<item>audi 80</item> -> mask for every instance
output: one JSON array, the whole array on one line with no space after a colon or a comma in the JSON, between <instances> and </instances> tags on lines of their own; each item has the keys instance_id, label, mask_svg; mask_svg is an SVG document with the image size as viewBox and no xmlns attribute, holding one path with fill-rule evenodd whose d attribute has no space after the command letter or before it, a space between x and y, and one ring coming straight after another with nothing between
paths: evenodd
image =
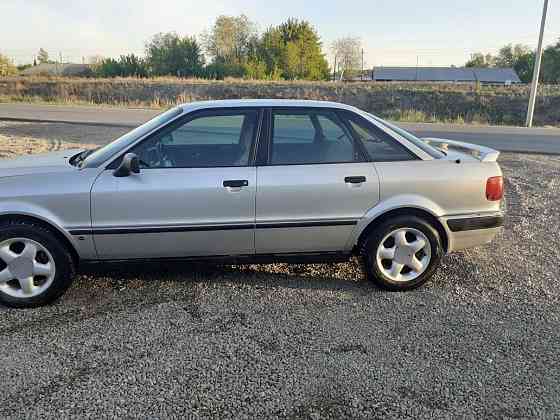
<instances>
[{"instance_id":1,"label":"audi 80","mask_svg":"<svg viewBox=\"0 0 560 420\"><path fill-rule=\"evenodd\" d=\"M435 273L443 254L490 242L503 226L504 216L500 204L503 194L503 180L496 150L470 144L439 139L421 139L379 118L350 106L327 102L280 100L234 100L190 103L171 109L97 150L70 150L0 161L0 302L11 307L31 307L46 304L60 297L70 285L80 263L167 259L218 261L222 263L319 262L346 261L357 255L363 262L367 278L382 288L398 292L413 289L425 283Z\"/></svg>"}]
</instances>

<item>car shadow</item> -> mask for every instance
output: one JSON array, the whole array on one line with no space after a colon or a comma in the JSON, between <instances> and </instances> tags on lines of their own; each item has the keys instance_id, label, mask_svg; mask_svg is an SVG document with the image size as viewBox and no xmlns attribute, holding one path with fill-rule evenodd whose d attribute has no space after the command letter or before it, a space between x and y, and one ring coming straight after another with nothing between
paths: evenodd
<instances>
[{"instance_id":1,"label":"car shadow","mask_svg":"<svg viewBox=\"0 0 560 420\"><path fill-rule=\"evenodd\" d=\"M171 281L179 283L235 283L264 288L285 288L319 290L345 291L354 293L365 294L381 291L365 279L358 261L354 261L347 263L296 265L281 264L259 265L220 265L207 263L157 262L150 262L89 264L80 267L79 274L86 276L93 281L97 279L108 279L114 282L114 287L125 287L129 284L139 280L143 282L158 282Z\"/></svg>"}]
</instances>

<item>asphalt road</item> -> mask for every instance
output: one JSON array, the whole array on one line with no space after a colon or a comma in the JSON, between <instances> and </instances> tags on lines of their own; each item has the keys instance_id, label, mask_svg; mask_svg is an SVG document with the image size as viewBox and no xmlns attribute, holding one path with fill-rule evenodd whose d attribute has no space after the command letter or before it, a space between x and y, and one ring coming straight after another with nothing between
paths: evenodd
<instances>
[{"instance_id":1,"label":"asphalt road","mask_svg":"<svg viewBox=\"0 0 560 420\"><path fill-rule=\"evenodd\" d=\"M531 128L461 125L398 123L402 127L411 131L421 137L433 137L464 141L487 146L502 151L553 154L560 154L560 129L552 128ZM1 103L0 108L0 120L39 121L94 125L109 127L135 127L146 121L161 111L157 110L99 107L22 104L9 104Z\"/></svg>"}]
</instances>

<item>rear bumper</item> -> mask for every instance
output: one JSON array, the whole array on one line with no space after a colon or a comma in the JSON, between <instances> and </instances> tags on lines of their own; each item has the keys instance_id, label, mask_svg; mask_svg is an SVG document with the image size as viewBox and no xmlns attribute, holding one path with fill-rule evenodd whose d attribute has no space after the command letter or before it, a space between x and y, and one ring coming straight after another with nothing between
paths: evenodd
<instances>
[{"instance_id":1,"label":"rear bumper","mask_svg":"<svg viewBox=\"0 0 560 420\"><path fill-rule=\"evenodd\" d=\"M448 238L448 252L451 252L467 248L474 247L486 244L492 241L501 230L504 224L504 214L500 212L487 214L477 214L443 217L440 219L446 231Z\"/></svg>"}]
</instances>

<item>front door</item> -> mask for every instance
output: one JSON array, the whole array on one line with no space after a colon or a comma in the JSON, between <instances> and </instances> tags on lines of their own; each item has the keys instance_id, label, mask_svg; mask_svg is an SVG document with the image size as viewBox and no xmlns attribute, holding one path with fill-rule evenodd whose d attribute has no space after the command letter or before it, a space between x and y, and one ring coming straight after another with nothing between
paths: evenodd
<instances>
[{"instance_id":1,"label":"front door","mask_svg":"<svg viewBox=\"0 0 560 420\"><path fill-rule=\"evenodd\" d=\"M141 160L141 173L122 178L115 177L111 169L105 170L92 188L92 224L95 243L99 258L104 259L242 255L254 253L254 238L256 170L250 162L259 119L258 110L213 110L188 116L151 136L129 151L136 154Z\"/></svg>"},{"instance_id":2,"label":"front door","mask_svg":"<svg viewBox=\"0 0 560 420\"><path fill-rule=\"evenodd\" d=\"M257 168L257 195L255 245L258 254L283 253L334 252L347 250L349 238L359 219L379 201L379 180L373 163L369 162L348 127L338 116L336 112L325 109L293 109L273 110L270 119L268 163Z\"/></svg>"}]
</instances>

